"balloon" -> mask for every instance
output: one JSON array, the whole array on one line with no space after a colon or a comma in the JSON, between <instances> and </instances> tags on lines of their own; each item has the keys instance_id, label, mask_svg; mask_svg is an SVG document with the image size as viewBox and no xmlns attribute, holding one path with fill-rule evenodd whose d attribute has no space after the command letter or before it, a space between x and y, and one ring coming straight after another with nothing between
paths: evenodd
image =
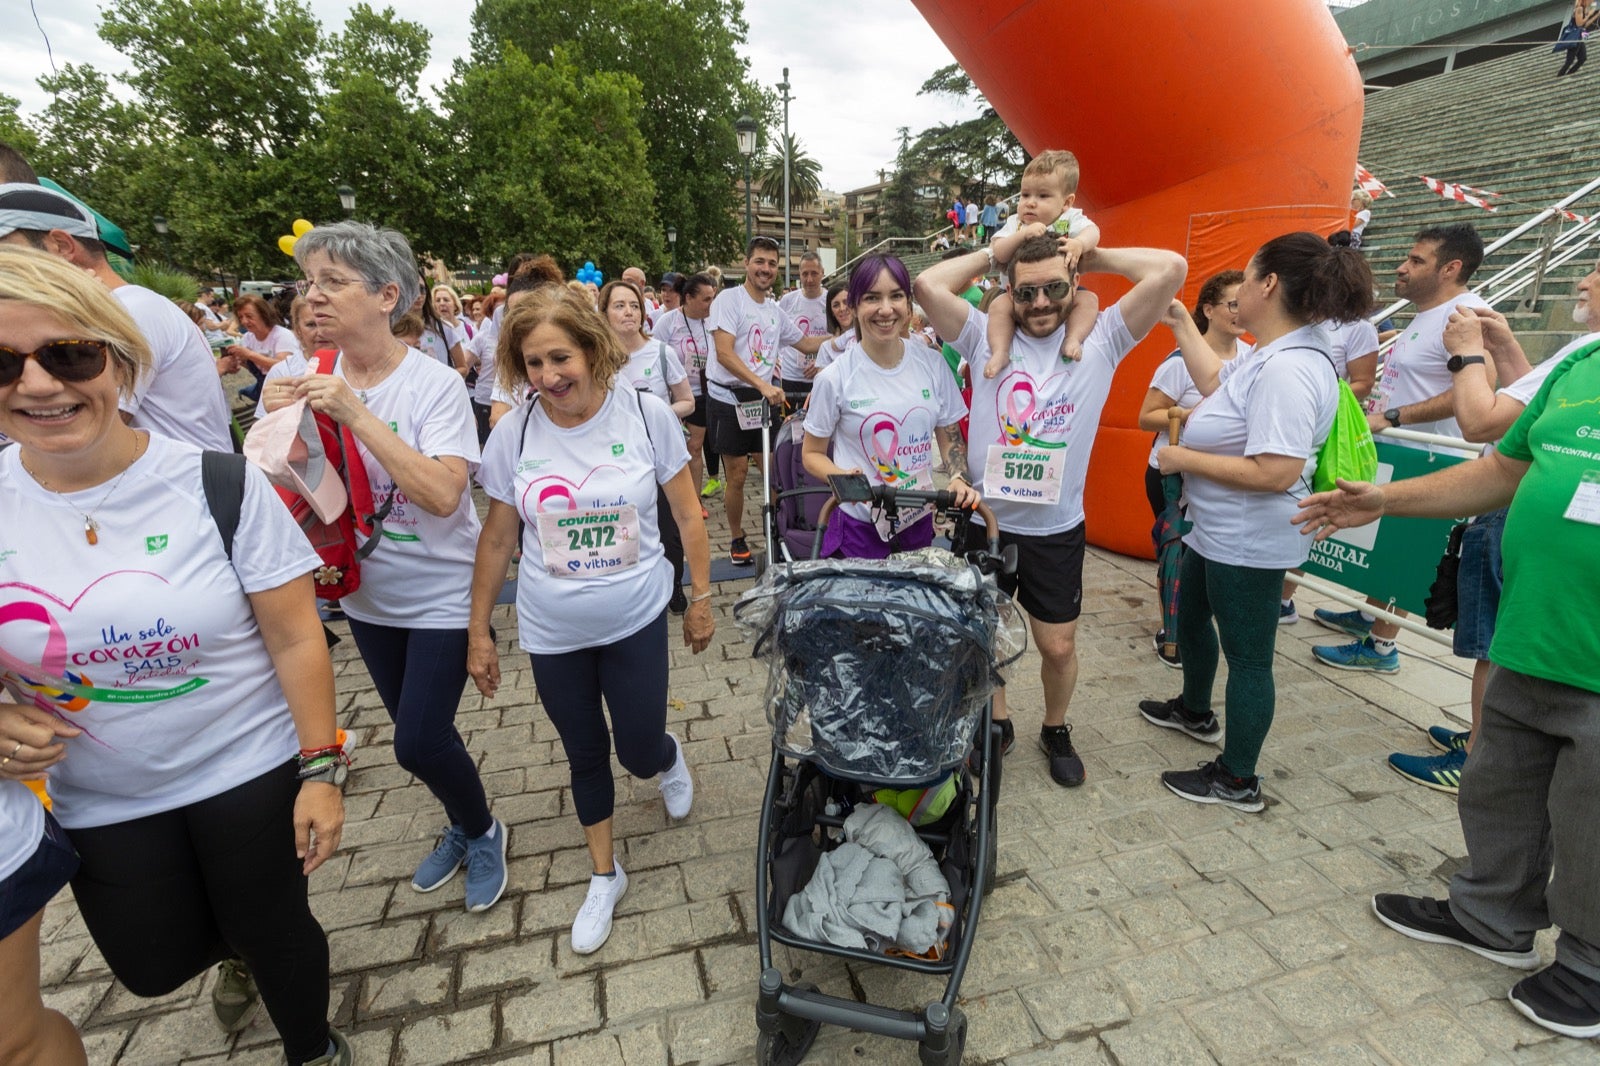
<instances>
[{"instance_id":1,"label":"balloon","mask_svg":"<svg viewBox=\"0 0 1600 1066\"><path fill-rule=\"evenodd\" d=\"M508 276L504 273L500 273L493 276L491 280L491 285L503 287L508 283Z\"/></svg>"},{"instance_id":2,"label":"balloon","mask_svg":"<svg viewBox=\"0 0 1600 1066\"><path fill-rule=\"evenodd\" d=\"M1327 5L1279 0L1195 0L1167 7L1157 29L1147 0L1106 0L1093 4L1067 4L1044 0L912 0L975 84L1030 153L1070 148L1083 168L1076 202L1103 231L1102 244L1180 249L1190 262L1182 297L1190 303L1206 279L1224 269L1243 269L1254 250L1271 237L1302 229L1326 234L1345 227L1363 111L1362 79ZM1137 416L1155 366L1172 347L1171 334L1159 327L1120 364L1099 422L1085 492L1088 542L1123 553L1151 557L1150 513L1141 491L1151 434L1137 429ZM1088 108L1064 105L1060 77L1064 51L1070 45L1075 83L1107 87ZM1105 308L1127 288L1120 278L1092 274L1087 281ZM1136 46L1129 43L1129 26L1145 26ZM975 456L989 442L972 441Z\"/></svg>"},{"instance_id":3,"label":"balloon","mask_svg":"<svg viewBox=\"0 0 1600 1066\"><path fill-rule=\"evenodd\" d=\"M294 248L297 242L297 236L285 234L278 238L277 245L284 254L292 257L294 253Z\"/></svg>"},{"instance_id":4,"label":"balloon","mask_svg":"<svg viewBox=\"0 0 1600 1066\"><path fill-rule=\"evenodd\" d=\"M295 219L292 225L292 232L295 237L303 236L315 226L309 221L302 218L300 219Z\"/></svg>"}]
</instances>

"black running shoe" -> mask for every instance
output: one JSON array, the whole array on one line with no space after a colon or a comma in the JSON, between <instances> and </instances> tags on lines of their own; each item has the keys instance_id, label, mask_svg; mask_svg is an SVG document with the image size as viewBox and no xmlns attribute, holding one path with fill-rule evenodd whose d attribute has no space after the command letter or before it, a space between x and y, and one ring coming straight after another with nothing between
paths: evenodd
<instances>
[{"instance_id":1,"label":"black running shoe","mask_svg":"<svg viewBox=\"0 0 1600 1066\"><path fill-rule=\"evenodd\" d=\"M1015 743L1015 729L1011 720L1007 718L996 721L1001 730L1000 752L1002 756L1009 754Z\"/></svg>"},{"instance_id":2,"label":"black running shoe","mask_svg":"<svg viewBox=\"0 0 1600 1066\"><path fill-rule=\"evenodd\" d=\"M1538 968L1541 960L1531 944L1525 949L1505 949L1493 947L1472 934L1454 917L1447 900L1394 894L1376 894L1372 899L1372 909L1376 917L1385 925L1406 936L1421 942L1459 946L1490 960L1516 969L1529 970Z\"/></svg>"},{"instance_id":3,"label":"black running shoe","mask_svg":"<svg viewBox=\"0 0 1600 1066\"><path fill-rule=\"evenodd\" d=\"M1201 763L1196 771L1168 771L1161 774L1162 783L1173 793L1192 802L1222 805L1248 813L1257 813L1265 808L1261 797L1259 777L1239 778L1227 772L1222 766L1219 758L1208 763Z\"/></svg>"},{"instance_id":4,"label":"black running shoe","mask_svg":"<svg viewBox=\"0 0 1600 1066\"><path fill-rule=\"evenodd\" d=\"M1080 786L1085 780L1085 769L1081 759L1075 751L1071 741L1071 726L1064 724L1056 727L1042 726L1039 741L1040 747L1047 754L1050 775L1057 784L1068 787Z\"/></svg>"},{"instance_id":5,"label":"black running shoe","mask_svg":"<svg viewBox=\"0 0 1600 1066\"><path fill-rule=\"evenodd\" d=\"M742 537L732 538L730 545L730 562L736 566L745 566L752 565L753 559L746 538Z\"/></svg>"},{"instance_id":6,"label":"black running shoe","mask_svg":"<svg viewBox=\"0 0 1600 1066\"><path fill-rule=\"evenodd\" d=\"M1197 740L1208 743L1217 743L1221 737L1221 726L1213 713L1209 711L1196 715L1185 708L1181 695L1165 701L1143 700L1138 704L1141 715L1153 725L1179 731Z\"/></svg>"},{"instance_id":7,"label":"black running shoe","mask_svg":"<svg viewBox=\"0 0 1600 1066\"><path fill-rule=\"evenodd\" d=\"M1585 1039L1600 1036L1600 982L1577 973L1558 962L1520 981L1510 990L1509 999L1516 1009L1534 1023L1566 1036Z\"/></svg>"}]
</instances>

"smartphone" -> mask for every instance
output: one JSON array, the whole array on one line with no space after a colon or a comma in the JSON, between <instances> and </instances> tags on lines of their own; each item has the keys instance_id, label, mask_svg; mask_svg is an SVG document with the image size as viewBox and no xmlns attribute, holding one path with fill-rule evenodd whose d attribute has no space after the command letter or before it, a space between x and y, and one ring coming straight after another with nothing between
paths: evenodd
<instances>
[{"instance_id":1,"label":"smartphone","mask_svg":"<svg viewBox=\"0 0 1600 1066\"><path fill-rule=\"evenodd\" d=\"M871 502L873 498L872 493L872 486L865 475L857 474L828 475L827 481L835 496L841 502Z\"/></svg>"}]
</instances>

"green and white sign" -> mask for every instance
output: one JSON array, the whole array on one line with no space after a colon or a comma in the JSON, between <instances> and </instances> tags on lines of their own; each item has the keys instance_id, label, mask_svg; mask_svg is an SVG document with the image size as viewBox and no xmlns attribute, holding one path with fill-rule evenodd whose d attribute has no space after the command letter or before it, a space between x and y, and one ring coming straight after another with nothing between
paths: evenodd
<instances>
[{"instance_id":1,"label":"green and white sign","mask_svg":"<svg viewBox=\"0 0 1600 1066\"><path fill-rule=\"evenodd\" d=\"M1439 560L1445 549L1454 520L1385 517L1373 524L1340 532L1313 547L1304 571L1420 615ZM1379 464L1376 482L1380 484L1422 476L1471 459L1395 445L1379 437L1376 441Z\"/></svg>"}]
</instances>

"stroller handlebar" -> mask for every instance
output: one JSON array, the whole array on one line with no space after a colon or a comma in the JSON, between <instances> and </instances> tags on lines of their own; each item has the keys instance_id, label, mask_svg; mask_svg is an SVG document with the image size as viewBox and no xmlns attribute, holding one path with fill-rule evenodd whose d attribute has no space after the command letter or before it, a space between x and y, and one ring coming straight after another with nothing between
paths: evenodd
<instances>
[{"instance_id":1,"label":"stroller handlebar","mask_svg":"<svg viewBox=\"0 0 1600 1066\"><path fill-rule=\"evenodd\" d=\"M999 527L991 508L980 499L973 510L957 506L955 494L948 491L899 490L886 485L872 484L870 505L894 513L901 506L916 508L931 504L936 513L953 517L957 525L951 539L954 546L962 543L974 512L983 519L987 535L986 549L969 551L963 556L984 574L1015 573L1018 552L1013 544L1002 550L999 541ZM819 514L817 535L814 550L819 548L827 521L840 502L837 495L830 494Z\"/></svg>"}]
</instances>

